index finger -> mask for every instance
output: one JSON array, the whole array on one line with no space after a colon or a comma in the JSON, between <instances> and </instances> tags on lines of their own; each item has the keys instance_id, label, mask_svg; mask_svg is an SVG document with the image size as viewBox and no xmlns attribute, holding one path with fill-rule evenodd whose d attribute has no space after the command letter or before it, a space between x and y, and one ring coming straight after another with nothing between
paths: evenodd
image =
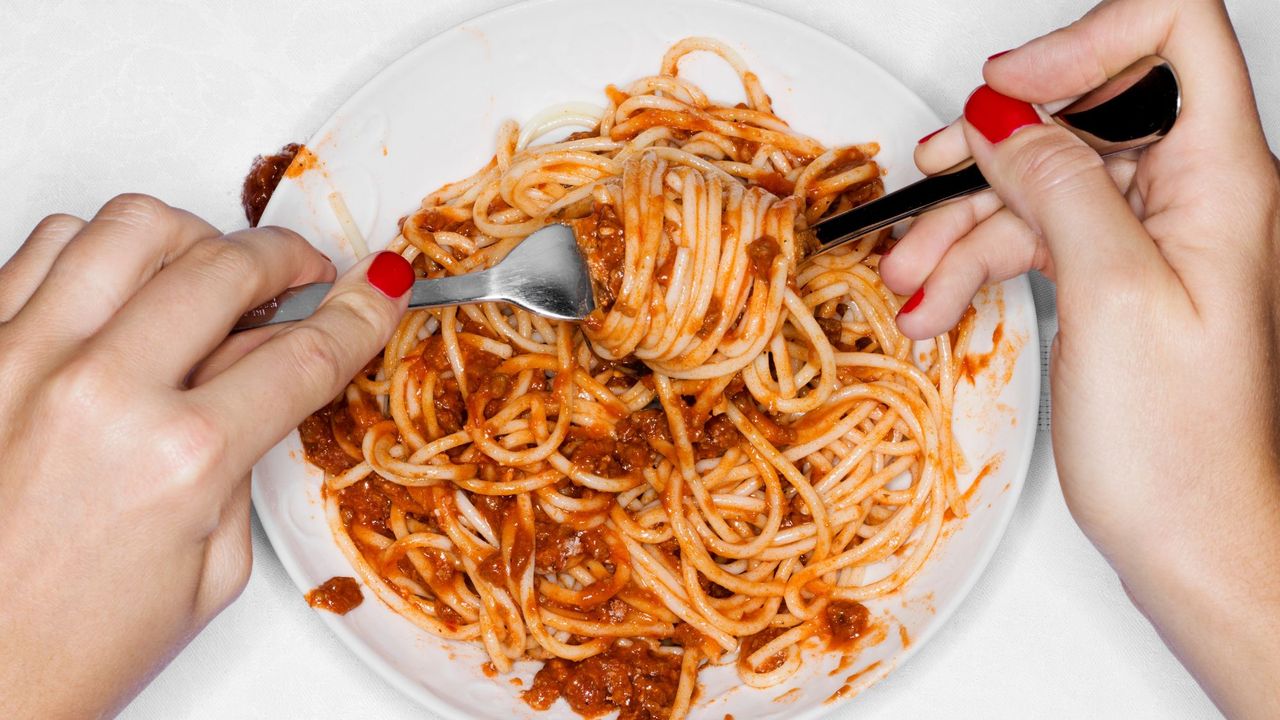
<instances>
[{"instance_id":1,"label":"index finger","mask_svg":"<svg viewBox=\"0 0 1280 720\"><path fill-rule=\"evenodd\" d=\"M1076 22L988 60L983 71L988 85L1006 95L1034 103L1045 103L1079 95L1097 87L1143 56L1155 54L1167 58L1177 70L1186 101L1174 132L1211 141L1235 142L1242 134L1264 144L1256 109L1251 86L1244 60L1224 5L1217 0L1116 0L1100 4Z\"/></svg>"},{"instance_id":2,"label":"index finger","mask_svg":"<svg viewBox=\"0 0 1280 720\"><path fill-rule=\"evenodd\" d=\"M186 393L189 399L212 416L213 426L227 429L227 467L248 467L315 410L334 398L374 355L384 347L408 305L408 291L414 281L414 270L401 255L384 251L362 261L340 278L314 315L282 331L212 379Z\"/></svg>"}]
</instances>

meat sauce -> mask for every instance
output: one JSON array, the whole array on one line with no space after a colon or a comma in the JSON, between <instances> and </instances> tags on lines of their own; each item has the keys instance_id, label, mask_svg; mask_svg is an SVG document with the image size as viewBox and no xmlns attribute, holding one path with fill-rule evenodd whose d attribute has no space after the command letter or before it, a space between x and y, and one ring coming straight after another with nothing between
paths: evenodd
<instances>
[{"instance_id":1,"label":"meat sauce","mask_svg":"<svg viewBox=\"0 0 1280 720\"><path fill-rule=\"evenodd\" d=\"M618 720L666 720L675 701L680 675L681 659L679 655L657 651L642 642L617 642L604 652L576 663L558 658L548 660L537 673L530 688L521 695L533 709L546 710L559 698L564 698L572 710L590 719L618 710Z\"/></svg>"},{"instance_id":2,"label":"meat sauce","mask_svg":"<svg viewBox=\"0 0 1280 720\"><path fill-rule=\"evenodd\" d=\"M566 455L578 467L594 474L615 477L638 474L645 468L651 466L657 456L649 442L650 438L670 441L670 435L663 412L657 410L644 410L631 414L619 421L609 437L584 439L575 443Z\"/></svg>"},{"instance_id":3,"label":"meat sauce","mask_svg":"<svg viewBox=\"0 0 1280 720\"><path fill-rule=\"evenodd\" d=\"M795 442L796 433L793 428L778 424L772 417L761 411L748 393L743 392L730 397L738 408L765 437L770 443L780 447L789 445Z\"/></svg>"},{"instance_id":4,"label":"meat sauce","mask_svg":"<svg viewBox=\"0 0 1280 720\"><path fill-rule=\"evenodd\" d=\"M774 260L782 250L775 239L767 235L763 235L750 243L747 247L750 272L761 281L768 281Z\"/></svg>"},{"instance_id":5,"label":"meat sauce","mask_svg":"<svg viewBox=\"0 0 1280 720\"><path fill-rule=\"evenodd\" d=\"M856 642L865 635L870 625L870 612L865 606L855 601L833 600L822 610L820 635L826 639L828 650L842 651L851 649Z\"/></svg>"},{"instance_id":6,"label":"meat sauce","mask_svg":"<svg viewBox=\"0 0 1280 720\"><path fill-rule=\"evenodd\" d=\"M345 410L335 405L327 405L306 418L299 427L299 431L306 459L312 464L330 474L339 474L352 467L360 461L350 456L338 441L335 435L339 430L335 428L335 423L345 423L349 418Z\"/></svg>"},{"instance_id":7,"label":"meat sauce","mask_svg":"<svg viewBox=\"0 0 1280 720\"><path fill-rule=\"evenodd\" d=\"M607 312L613 305L621 289L625 273L625 238L621 221L611 206L597 204L591 214L576 221L574 227L578 243L587 261L588 271L593 283L597 305L602 310Z\"/></svg>"},{"instance_id":8,"label":"meat sauce","mask_svg":"<svg viewBox=\"0 0 1280 720\"><path fill-rule=\"evenodd\" d=\"M785 653L779 652L763 660L760 665L752 668L747 659L770 642L786 632L786 628L778 627L769 627L757 633L743 638L740 644L738 662L739 669L744 672L767 673L776 670L782 666L786 659Z\"/></svg>"},{"instance_id":9,"label":"meat sauce","mask_svg":"<svg viewBox=\"0 0 1280 720\"><path fill-rule=\"evenodd\" d=\"M338 576L329 579L324 583L306 593L306 600L311 607L335 613L340 615L344 615L362 603L363 596L357 581L352 577Z\"/></svg>"},{"instance_id":10,"label":"meat sauce","mask_svg":"<svg viewBox=\"0 0 1280 720\"><path fill-rule=\"evenodd\" d=\"M544 516L535 519L535 568L539 573L548 572L560 573L577 565L588 558L603 562L609 561L611 553L602 528L598 527L586 530L578 530L565 525L552 522Z\"/></svg>"},{"instance_id":11,"label":"meat sauce","mask_svg":"<svg viewBox=\"0 0 1280 720\"><path fill-rule=\"evenodd\" d=\"M795 183L791 181L779 173L775 172L766 172L754 178L754 182L777 197L784 198L792 194L795 189Z\"/></svg>"}]
</instances>

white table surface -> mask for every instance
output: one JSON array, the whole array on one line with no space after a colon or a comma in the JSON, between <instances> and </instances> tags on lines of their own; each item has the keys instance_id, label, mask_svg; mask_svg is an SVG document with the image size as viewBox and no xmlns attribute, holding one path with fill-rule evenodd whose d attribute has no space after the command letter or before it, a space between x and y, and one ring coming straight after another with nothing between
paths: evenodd
<instances>
[{"instance_id":1,"label":"white table surface","mask_svg":"<svg viewBox=\"0 0 1280 720\"><path fill-rule=\"evenodd\" d=\"M226 231L244 226L238 188L253 155L308 136L344 99L384 66L430 36L506 2L483 0L295 3L251 0L84 3L0 0L0 259L9 256L37 220L54 211L90 216L106 199L122 191L146 192L198 213ZM988 570L950 623L916 657L841 713L849 718L1217 718L1216 710L1127 600L1115 576L1073 523L1061 498L1043 416L1032 469L1012 523ZM325 629L288 578L254 521L255 570L243 596L209 626L124 712L126 718L430 718L364 666ZM981 59L1076 18L1090 3L1080 0L913 0L901 2L759 2L844 40L897 75L944 117L954 117L979 78ZM1229 3L1246 52L1270 138L1280 138L1280 52L1273 39L1280 27L1275 0L1237 0ZM1037 300L1045 343L1057 327L1050 287L1038 279Z\"/></svg>"}]
</instances>

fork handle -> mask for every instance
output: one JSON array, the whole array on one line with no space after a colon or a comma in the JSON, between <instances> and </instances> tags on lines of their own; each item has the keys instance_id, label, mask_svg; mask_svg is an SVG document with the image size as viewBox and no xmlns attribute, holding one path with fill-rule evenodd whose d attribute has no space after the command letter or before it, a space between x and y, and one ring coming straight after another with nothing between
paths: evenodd
<instances>
[{"instance_id":1,"label":"fork handle","mask_svg":"<svg viewBox=\"0 0 1280 720\"><path fill-rule=\"evenodd\" d=\"M1102 85L1052 115L1052 120L1073 133L1104 157L1147 146L1163 138L1172 128L1180 111L1180 86L1172 64L1160 57L1153 55L1138 60ZM812 226L812 231L819 243L817 254L925 211L939 204L986 189L990 185L971 159L838 215L825 219Z\"/></svg>"},{"instance_id":2,"label":"fork handle","mask_svg":"<svg viewBox=\"0 0 1280 720\"><path fill-rule=\"evenodd\" d=\"M333 283L311 283L286 290L278 296L243 314L232 328L233 333L260 327L304 319L312 315L332 287Z\"/></svg>"},{"instance_id":3,"label":"fork handle","mask_svg":"<svg viewBox=\"0 0 1280 720\"><path fill-rule=\"evenodd\" d=\"M990 186L974 161L970 160L941 173L930 176L882 197L815 224L812 230L820 245L819 253L841 245L846 241L890 226L944 202L969 195Z\"/></svg>"},{"instance_id":4,"label":"fork handle","mask_svg":"<svg viewBox=\"0 0 1280 720\"><path fill-rule=\"evenodd\" d=\"M412 286L409 309L447 306L500 299L494 292L492 276L489 270L462 275L433 279L419 279ZM304 319L314 313L332 288L333 283L313 283L289 289L258 307L246 312L233 327L232 333L265 326Z\"/></svg>"},{"instance_id":5,"label":"fork handle","mask_svg":"<svg viewBox=\"0 0 1280 720\"><path fill-rule=\"evenodd\" d=\"M409 309L441 307L503 299L501 295L495 291L492 270L485 270L465 274L434 279L422 279L415 282L412 289L409 305Z\"/></svg>"}]
</instances>

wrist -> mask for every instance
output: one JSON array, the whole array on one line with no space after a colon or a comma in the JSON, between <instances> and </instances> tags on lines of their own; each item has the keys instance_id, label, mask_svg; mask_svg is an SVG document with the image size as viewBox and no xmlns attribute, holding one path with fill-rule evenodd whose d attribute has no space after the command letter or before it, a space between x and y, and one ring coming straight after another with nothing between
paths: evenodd
<instances>
[{"instance_id":1,"label":"wrist","mask_svg":"<svg viewBox=\"0 0 1280 720\"><path fill-rule=\"evenodd\" d=\"M1140 532L1145 541L1136 539L1106 553L1132 602L1147 617L1169 647L1229 718L1280 718L1280 689L1273 676L1280 662L1280 562L1280 493L1270 493L1263 502L1240 502L1228 516L1182 528L1165 528L1165 532ZM1268 487L1280 488L1273 476Z\"/></svg>"}]
</instances>

